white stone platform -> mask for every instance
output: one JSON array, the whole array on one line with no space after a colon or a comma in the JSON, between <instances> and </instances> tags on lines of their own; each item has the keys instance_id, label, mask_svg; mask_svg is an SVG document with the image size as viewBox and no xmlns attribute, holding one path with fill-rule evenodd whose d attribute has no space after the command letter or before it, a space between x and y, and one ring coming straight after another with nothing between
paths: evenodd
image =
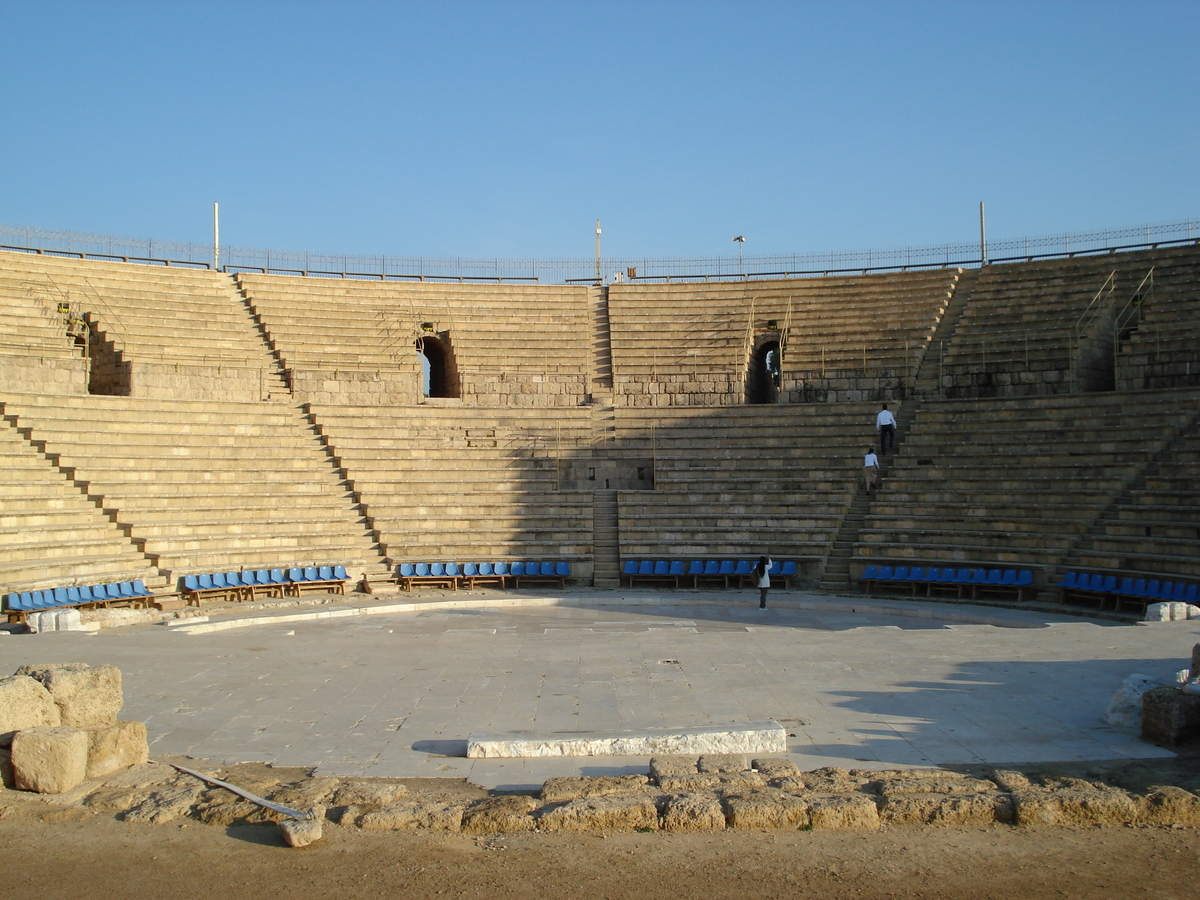
<instances>
[{"instance_id":1,"label":"white stone platform","mask_svg":"<svg viewBox=\"0 0 1200 900\"><path fill-rule=\"evenodd\" d=\"M783 754L787 752L787 735L783 726L773 720L742 724L700 726L677 729L648 729L598 733L571 732L552 734L538 734L526 732L474 733L467 737L467 758L494 758L687 755L741 753Z\"/></svg>"}]
</instances>

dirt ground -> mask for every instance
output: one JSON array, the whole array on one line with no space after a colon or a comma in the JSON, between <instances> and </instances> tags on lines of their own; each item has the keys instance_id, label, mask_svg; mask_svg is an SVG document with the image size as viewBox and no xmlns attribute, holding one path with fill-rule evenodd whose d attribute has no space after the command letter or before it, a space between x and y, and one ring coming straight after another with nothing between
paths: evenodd
<instances>
[{"instance_id":1,"label":"dirt ground","mask_svg":"<svg viewBox=\"0 0 1200 900\"><path fill-rule=\"evenodd\" d=\"M726 830L713 832L452 834L428 831L372 832L326 824L322 840L301 849L286 848L277 825L214 827L187 820L163 825L130 825L77 807L0 820L0 899L128 897L132 900L209 897L284 898L326 896L339 898L478 898L618 900L654 896L740 900L778 898L942 898L1090 898L1193 900L1200 880L1200 826L1108 826L1025 828L886 827L879 831ZM1190 754L1171 760L1018 768L1067 776L1084 774L1129 786L1171 783L1195 790L1200 778L1200 757ZM413 783L413 792L477 794L479 790L459 782Z\"/></svg>"}]
</instances>

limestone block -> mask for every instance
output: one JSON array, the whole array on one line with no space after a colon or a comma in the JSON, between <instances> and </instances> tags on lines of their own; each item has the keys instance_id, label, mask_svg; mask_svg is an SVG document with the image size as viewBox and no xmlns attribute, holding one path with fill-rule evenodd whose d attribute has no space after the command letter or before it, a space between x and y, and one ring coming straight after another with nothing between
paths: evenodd
<instances>
[{"instance_id":1,"label":"limestone block","mask_svg":"<svg viewBox=\"0 0 1200 900\"><path fill-rule=\"evenodd\" d=\"M615 795L574 800L543 811L536 817L539 830L562 830L573 831L606 829L621 830L658 829L658 811L653 797L646 795Z\"/></svg>"},{"instance_id":2,"label":"limestone block","mask_svg":"<svg viewBox=\"0 0 1200 900\"><path fill-rule=\"evenodd\" d=\"M722 800L727 826L735 828L801 828L811 825L810 801L802 796L771 788L761 788L724 796Z\"/></svg>"},{"instance_id":3,"label":"limestone block","mask_svg":"<svg viewBox=\"0 0 1200 900\"><path fill-rule=\"evenodd\" d=\"M1200 825L1200 797L1178 786L1159 786L1138 801L1140 820L1147 823L1165 825Z\"/></svg>"},{"instance_id":4,"label":"limestone block","mask_svg":"<svg viewBox=\"0 0 1200 900\"><path fill-rule=\"evenodd\" d=\"M786 753L786 732L776 721L732 725L702 726L680 729L652 729L606 733L535 734L522 732L498 734L472 734L468 736L467 758L587 756L640 756L715 753Z\"/></svg>"},{"instance_id":5,"label":"limestone block","mask_svg":"<svg viewBox=\"0 0 1200 900\"><path fill-rule=\"evenodd\" d=\"M1142 719L1143 695L1152 688L1162 686L1161 680L1147 675L1136 673L1126 677L1115 693L1101 720L1107 724L1119 727L1140 727Z\"/></svg>"},{"instance_id":6,"label":"limestone block","mask_svg":"<svg viewBox=\"0 0 1200 900\"><path fill-rule=\"evenodd\" d=\"M656 780L662 776L673 776L695 774L697 770L698 756L655 756L650 759L649 766L649 772L651 779ZM1200 643L1196 646L1200 649Z\"/></svg>"},{"instance_id":7,"label":"limestone block","mask_svg":"<svg viewBox=\"0 0 1200 900\"><path fill-rule=\"evenodd\" d=\"M1141 735L1143 739L1171 744L1179 743L1200 735L1200 697L1185 694L1177 687L1165 686L1151 689L1143 694L1141 729Z\"/></svg>"},{"instance_id":8,"label":"limestone block","mask_svg":"<svg viewBox=\"0 0 1200 900\"><path fill-rule=\"evenodd\" d=\"M883 799L879 808L879 815L882 821L892 824L909 824L913 825L936 824L958 826L988 825L997 822L1011 822L1013 815L1012 800L1009 794L998 792L967 794L892 794Z\"/></svg>"},{"instance_id":9,"label":"limestone block","mask_svg":"<svg viewBox=\"0 0 1200 900\"><path fill-rule=\"evenodd\" d=\"M413 828L423 828L445 831L460 831L465 807L461 805L437 802L401 801L361 815L356 822L359 828L371 830L399 830Z\"/></svg>"},{"instance_id":10,"label":"limestone block","mask_svg":"<svg viewBox=\"0 0 1200 900\"><path fill-rule=\"evenodd\" d=\"M286 819L279 823L281 831L287 846L295 848L305 846L318 840L322 837L322 823L320 819L307 819L303 820L291 819Z\"/></svg>"},{"instance_id":11,"label":"limestone block","mask_svg":"<svg viewBox=\"0 0 1200 900\"><path fill-rule=\"evenodd\" d=\"M55 625L53 630L58 631L78 631L83 630L80 611L75 609L55 611L54 616Z\"/></svg>"},{"instance_id":12,"label":"limestone block","mask_svg":"<svg viewBox=\"0 0 1200 900\"><path fill-rule=\"evenodd\" d=\"M148 758L147 730L144 723L137 721L120 721L110 726L98 726L86 729L88 740L87 778L97 778L122 769L145 763Z\"/></svg>"},{"instance_id":13,"label":"limestone block","mask_svg":"<svg viewBox=\"0 0 1200 900\"><path fill-rule=\"evenodd\" d=\"M15 786L13 770L11 759L11 751L7 749L0 749L0 784L6 789L13 789Z\"/></svg>"},{"instance_id":14,"label":"limestone block","mask_svg":"<svg viewBox=\"0 0 1200 900\"><path fill-rule=\"evenodd\" d=\"M843 829L853 828L873 830L879 828L880 822L876 803L866 795L854 793L828 796L816 796L809 798L809 825L816 830Z\"/></svg>"},{"instance_id":15,"label":"limestone block","mask_svg":"<svg viewBox=\"0 0 1200 900\"><path fill-rule=\"evenodd\" d=\"M8 747L12 742L14 732L29 728L62 725L61 714L51 695L40 682L26 675L16 675L0 679L0 747Z\"/></svg>"},{"instance_id":16,"label":"limestone block","mask_svg":"<svg viewBox=\"0 0 1200 900\"><path fill-rule=\"evenodd\" d=\"M63 793L81 784L86 778L88 750L87 734L81 729L63 726L45 726L18 731L13 739L11 753L15 789L46 793Z\"/></svg>"},{"instance_id":17,"label":"limestone block","mask_svg":"<svg viewBox=\"0 0 1200 900\"><path fill-rule=\"evenodd\" d=\"M723 753L712 753L699 756L696 769L701 773L713 773L746 772L749 767L747 757L743 754Z\"/></svg>"},{"instance_id":18,"label":"limestone block","mask_svg":"<svg viewBox=\"0 0 1200 900\"><path fill-rule=\"evenodd\" d=\"M662 776L657 782L663 790L675 793L681 793L711 790L738 790L747 788L767 786L768 779L760 773L748 771L744 772L698 774L675 776Z\"/></svg>"},{"instance_id":19,"label":"limestone block","mask_svg":"<svg viewBox=\"0 0 1200 900\"><path fill-rule=\"evenodd\" d=\"M487 798L470 807L463 814L462 831L473 833L507 833L533 830L536 826L532 813L538 806L537 800L527 795L511 795Z\"/></svg>"},{"instance_id":20,"label":"limestone block","mask_svg":"<svg viewBox=\"0 0 1200 900\"><path fill-rule=\"evenodd\" d=\"M1022 773L1010 770L996 770L992 772L990 780L998 786L1001 790L1010 792L1030 789L1032 785L1031 781Z\"/></svg>"},{"instance_id":21,"label":"limestone block","mask_svg":"<svg viewBox=\"0 0 1200 900\"><path fill-rule=\"evenodd\" d=\"M120 817L123 821L140 824L159 824L171 821L186 814L197 801L204 790L204 785L199 782L191 781L170 786L152 793L145 799L125 811Z\"/></svg>"},{"instance_id":22,"label":"limestone block","mask_svg":"<svg viewBox=\"0 0 1200 900\"><path fill-rule=\"evenodd\" d=\"M666 801L662 822L662 829L674 831L695 830L720 830L726 827L725 815L720 800L713 795L699 794L687 794L669 797Z\"/></svg>"},{"instance_id":23,"label":"limestone block","mask_svg":"<svg viewBox=\"0 0 1200 900\"><path fill-rule=\"evenodd\" d=\"M853 774L840 767L825 767L802 773L798 776L789 776L776 781L777 786L793 792L808 791L823 793L842 793L858 790L870 782L879 773Z\"/></svg>"},{"instance_id":24,"label":"limestone block","mask_svg":"<svg viewBox=\"0 0 1200 900\"><path fill-rule=\"evenodd\" d=\"M123 702L120 670L110 664L93 667L80 663L53 665L21 666L16 674L30 676L43 684L50 693L60 710L63 724L82 728L115 724Z\"/></svg>"},{"instance_id":25,"label":"limestone block","mask_svg":"<svg viewBox=\"0 0 1200 900\"><path fill-rule=\"evenodd\" d=\"M649 778L640 775L620 776L572 777L558 777L547 780L541 790L541 799L548 803L564 802L574 800L642 790L649 784Z\"/></svg>"},{"instance_id":26,"label":"limestone block","mask_svg":"<svg viewBox=\"0 0 1200 900\"><path fill-rule=\"evenodd\" d=\"M767 778L779 778L799 775L799 769L792 760L775 758L759 758L752 761L751 768Z\"/></svg>"},{"instance_id":27,"label":"limestone block","mask_svg":"<svg viewBox=\"0 0 1200 900\"><path fill-rule=\"evenodd\" d=\"M962 774L938 770L911 770L881 773L879 777L867 785L867 789L886 797L899 794L920 793L937 793L941 794L970 793L994 790L996 786L993 782L972 778Z\"/></svg>"},{"instance_id":28,"label":"limestone block","mask_svg":"<svg viewBox=\"0 0 1200 900\"><path fill-rule=\"evenodd\" d=\"M1091 824L1127 824L1136 821L1138 814L1137 806L1128 794L1118 791L1073 790L1041 791L1034 790L1013 792L1014 818L1017 825L1026 826Z\"/></svg>"}]
</instances>

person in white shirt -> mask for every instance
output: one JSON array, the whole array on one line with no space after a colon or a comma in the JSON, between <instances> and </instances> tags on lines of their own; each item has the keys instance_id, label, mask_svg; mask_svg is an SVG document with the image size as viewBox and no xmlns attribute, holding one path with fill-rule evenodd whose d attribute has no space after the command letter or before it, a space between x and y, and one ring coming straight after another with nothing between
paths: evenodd
<instances>
[{"instance_id":1,"label":"person in white shirt","mask_svg":"<svg viewBox=\"0 0 1200 900\"><path fill-rule=\"evenodd\" d=\"M873 493L879 469L879 464L878 459L872 447L868 446L865 452L863 463L864 480L866 491L869 495Z\"/></svg>"},{"instance_id":2,"label":"person in white shirt","mask_svg":"<svg viewBox=\"0 0 1200 900\"><path fill-rule=\"evenodd\" d=\"M893 414L888 410L888 405L884 403L876 418L876 429L879 434L880 446L880 454L886 454L889 449L894 449L894 444L896 425L896 420Z\"/></svg>"},{"instance_id":3,"label":"person in white shirt","mask_svg":"<svg viewBox=\"0 0 1200 900\"><path fill-rule=\"evenodd\" d=\"M772 561L765 555L760 557L758 563L754 569L754 573L757 579L757 583L760 593L760 609L766 609L767 594L770 586L770 582L769 571L772 565Z\"/></svg>"}]
</instances>

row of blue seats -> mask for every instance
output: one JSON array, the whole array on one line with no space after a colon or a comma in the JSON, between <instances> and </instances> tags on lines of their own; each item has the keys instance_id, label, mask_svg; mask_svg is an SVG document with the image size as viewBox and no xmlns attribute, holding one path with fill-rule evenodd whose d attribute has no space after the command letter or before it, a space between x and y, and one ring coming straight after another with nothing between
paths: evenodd
<instances>
[{"instance_id":1,"label":"row of blue seats","mask_svg":"<svg viewBox=\"0 0 1200 900\"><path fill-rule=\"evenodd\" d=\"M115 603L130 603L137 606L145 603L155 594L146 588L142 580L79 587L78 586L9 593L5 601L5 611L12 613L24 613L48 609L96 605L105 606Z\"/></svg>"},{"instance_id":2,"label":"row of blue seats","mask_svg":"<svg viewBox=\"0 0 1200 900\"><path fill-rule=\"evenodd\" d=\"M473 563L403 563L398 566L396 580L404 590L409 590L415 585L424 585L448 587L456 590L460 584L470 588L478 586L495 585L503 588L510 582L519 587L521 583L551 583L565 586L566 580L571 577L570 563L563 561L524 561L504 562Z\"/></svg>"},{"instance_id":3,"label":"row of blue seats","mask_svg":"<svg viewBox=\"0 0 1200 900\"><path fill-rule=\"evenodd\" d=\"M205 597L216 596L231 597L239 601L245 599L252 600L261 594L269 597L296 596L304 589L320 589L344 594L344 586L348 576L344 565L326 566L293 567L288 569L286 576L282 568L185 575L182 593L188 604L197 604Z\"/></svg>"},{"instance_id":4,"label":"row of blue seats","mask_svg":"<svg viewBox=\"0 0 1200 900\"><path fill-rule=\"evenodd\" d=\"M984 569L978 568L885 566L867 565L859 582L869 595L877 585L886 589L907 588L914 597L922 589L925 596L931 597L940 592L953 593L960 598L978 599L989 593L1015 593L1018 600L1024 599L1026 592L1032 592L1034 581L1032 569Z\"/></svg>"},{"instance_id":5,"label":"row of blue seats","mask_svg":"<svg viewBox=\"0 0 1200 900\"><path fill-rule=\"evenodd\" d=\"M1144 607L1150 603L1165 602L1184 602L1194 604L1200 603L1200 587L1195 583L1138 578L1132 576L1124 577L1118 582L1118 576L1095 573L1078 573L1070 570L1055 586L1060 588L1060 598L1063 603L1074 599L1097 600L1102 610L1110 598L1118 611L1123 604L1135 604Z\"/></svg>"},{"instance_id":6,"label":"row of blue seats","mask_svg":"<svg viewBox=\"0 0 1200 900\"><path fill-rule=\"evenodd\" d=\"M690 561L642 560L626 560L621 573L631 587L638 581L653 583L669 583L678 588L683 580L691 578L693 587L699 587L702 581L720 582L725 587L732 585L741 586L744 581L752 579L757 560L694 560ZM797 574L797 562L773 560L768 573L773 578L783 578L785 587L790 585L790 579Z\"/></svg>"}]
</instances>

